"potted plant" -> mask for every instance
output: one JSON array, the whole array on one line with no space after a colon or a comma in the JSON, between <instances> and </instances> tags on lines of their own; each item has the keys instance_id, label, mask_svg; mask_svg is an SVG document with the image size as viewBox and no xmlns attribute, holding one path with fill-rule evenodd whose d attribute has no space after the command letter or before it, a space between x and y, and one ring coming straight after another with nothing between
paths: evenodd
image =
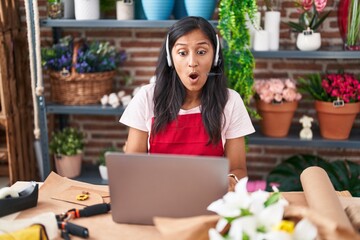
<instances>
[{"instance_id":1,"label":"potted plant","mask_svg":"<svg viewBox=\"0 0 360 240\"><path fill-rule=\"evenodd\" d=\"M260 124L262 133L267 136L274 137L284 137L288 134L292 119L298 105L298 102L302 96L297 90L295 82L291 79L283 79L271 78L273 79L261 80L256 80L254 86L256 106L258 112L261 117Z\"/></svg>"},{"instance_id":2,"label":"potted plant","mask_svg":"<svg viewBox=\"0 0 360 240\"><path fill-rule=\"evenodd\" d=\"M49 144L50 153L54 154L56 170L62 176L72 178L77 177L81 172L82 154L84 147L84 136L78 129L68 127L56 132L53 132L51 140Z\"/></svg>"},{"instance_id":3,"label":"potted plant","mask_svg":"<svg viewBox=\"0 0 360 240\"><path fill-rule=\"evenodd\" d=\"M349 137L352 126L357 114L360 112L360 81L352 74L343 72L345 73L325 74L321 75L320 73L311 74L303 78L298 78L299 85L299 89L301 92L308 93L315 101L315 107L317 114L320 129L320 133L323 138L339 140L343 140Z\"/></svg>"},{"instance_id":4,"label":"potted plant","mask_svg":"<svg viewBox=\"0 0 360 240\"><path fill-rule=\"evenodd\" d=\"M319 0L315 1L311 0L312 1L296 1L295 3L299 10L300 11L299 22L288 22L287 24L293 31L298 33L296 44L299 49L303 51L311 51L319 49L321 45L321 37L320 33L316 32L317 30L327 17L330 13L330 11L322 14L323 11L327 4L327 0Z\"/></svg>"},{"instance_id":5,"label":"potted plant","mask_svg":"<svg viewBox=\"0 0 360 240\"><path fill-rule=\"evenodd\" d=\"M344 42L344 46L346 50L360 50L360 5L359 1L355 0L341 0L338 6L338 22L340 33L342 37Z\"/></svg>"},{"instance_id":6,"label":"potted plant","mask_svg":"<svg viewBox=\"0 0 360 240\"><path fill-rule=\"evenodd\" d=\"M53 101L59 103L66 105L78 105L98 103L103 95L112 92L113 82L116 68L126 60L126 53L122 50L118 51L113 45L106 41L75 41L72 36L67 36L59 40L59 43L55 44L50 47L45 47L41 48L42 62L44 69L49 71L51 83L51 95Z\"/></svg>"},{"instance_id":7,"label":"potted plant","mask_svg":"<svg viewBox=\"0 0 360 240\"><path fill-rule=\"evenodd\" d=\"M112 146L109 147L105 148L101 151L101 152L98 158L98 160L97 162L99 166L99 171L100 175L103 180L108 180L108 177L106 164L105 153L108 152L118 152L120 151L116 148Z\"/></svg>"},{"instance_id":8,"label":"potted plant","mask_svg":"<svg viewBox=\"0 0 360 240\"><path fill-rule=\"evenodd\" d=\"M229 86L239 93L243 99L246 106L249 112L254 117L256 114L249 106L250 101L253 94L252 88L254 80L253 78L254 58L250 50L250 36L248 28L246 26L248 18L254 25L257 9L257 5L256 0L237 1L229 0L221 0L219 4L219 15L218 28L222 37L226 43L226 47L223 50L223 54L225 65L225 74L228 80Z\"/></svg>"}]
</instances>

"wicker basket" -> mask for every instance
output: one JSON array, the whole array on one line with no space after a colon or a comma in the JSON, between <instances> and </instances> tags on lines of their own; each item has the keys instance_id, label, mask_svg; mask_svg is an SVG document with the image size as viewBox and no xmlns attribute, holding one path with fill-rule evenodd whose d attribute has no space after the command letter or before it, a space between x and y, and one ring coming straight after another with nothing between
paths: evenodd
<instances>
[{"instance_id":1,"label":"wicker basket","mask_svg":"<svg viewBox=\"0 0 360 240\"><path fill-rule=\"evenodd\" d=\"M113 79L115 75L115 71L102 72L94 73L77 73L75 67L77 56L78 49L80 45L78 44L74 44L73 65L71 69L71 73L50 71L51 91L52 101L58 103L66 105L81 105L98 103L103 95L108 94L112 92L113 86Z\"/></svg>"}]
</instances>

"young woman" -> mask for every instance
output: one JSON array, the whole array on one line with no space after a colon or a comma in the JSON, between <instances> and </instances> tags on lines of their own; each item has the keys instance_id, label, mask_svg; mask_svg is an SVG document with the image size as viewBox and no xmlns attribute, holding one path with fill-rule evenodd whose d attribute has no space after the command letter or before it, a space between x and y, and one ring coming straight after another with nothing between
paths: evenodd
<instances>
[{"instance_id":1,"label":"young woman","mask_svg":"<svg viewBox=\"0 0 360 240\"><path fill-rule=\"evenodd\" d=\"M247 175L244 136L250 134L255 131L240 95L233 90L227 88L227 80L223 73L224 64L222 60L222 53L217 34L211 24L206 20L200 17L186 17L176 22L170 29L161 50L155 74L156 78L155 83L143 86L134 97L121 117L120 122L130 127L126 148L126 153L144 152L195 155L224 156L229 159L230 172L240 179ZM231 184L235 184L232 179Z\"/></svg>"}]
</instances>

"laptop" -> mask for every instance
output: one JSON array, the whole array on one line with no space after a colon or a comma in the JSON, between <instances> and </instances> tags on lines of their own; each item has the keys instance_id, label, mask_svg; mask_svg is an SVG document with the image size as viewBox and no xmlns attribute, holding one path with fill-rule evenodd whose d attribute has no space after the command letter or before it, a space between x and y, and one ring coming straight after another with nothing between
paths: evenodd
<instances>
[{"instance_id":1,"label":"laptop","mask_svg":"<svg viewBox=\"0 0 360 240\"><path fill-rule=\"evenodd\" d=\"M222 197L227 192L228 186L228 180L229 164L227 159L222 157L211 157L161 154L129 154L109 152L105 155L108 172L108 181L110 193L112 220L117 223L153 225L153 217L170 217L179 218L210 214L214 214L207 210L207 206L214 201Z\"/></svg>"}]
</instances>

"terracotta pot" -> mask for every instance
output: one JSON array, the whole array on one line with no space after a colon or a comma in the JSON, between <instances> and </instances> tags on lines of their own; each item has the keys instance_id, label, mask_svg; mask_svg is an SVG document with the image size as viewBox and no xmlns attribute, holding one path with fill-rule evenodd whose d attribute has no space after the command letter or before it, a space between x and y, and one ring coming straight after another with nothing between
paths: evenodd
<instances>
[{"instance_id":1,"label":"terracotta pot","mask_svg":"<svg viewBox=\"0 0 360 240\"><path fill-rule=\"evenodd\" d=\"M262 101L257 101L256 106L259 114L262 118L260 121L261 131L265 136L274 137L284 137L288 135L289 130L293 117L298 105L298 101L290 102L285 102L277 104L266 103Z\"/></svg>"},{"instance_id":2,"label":"terracotta pot","mask_svg":"<svg viewBox=\"0 0 360 240\"><path fill-rule=\"evenodd\" d=\"M323 138L337 140L344 140L349 138L350 132L356 116L360 111L360 102L354 103L347 103L341 107L334 107L332 102L315 101L315 108L317 112L317 115L320 129L320 133Z\"/></svg>"},{"instance_id":3,"label":"terracotta pot","mask_svg":"<svg viewBox=\"0 0 360 240\"><path fill-rule=\"evenodd\" d=\"M68 156L63 155L59 156L55 156L55 162L56 170L58 174L64 177L73 178L79 176L81 172L82 154L76 154L78 155Z\"/></svg>"}]
</instances>

